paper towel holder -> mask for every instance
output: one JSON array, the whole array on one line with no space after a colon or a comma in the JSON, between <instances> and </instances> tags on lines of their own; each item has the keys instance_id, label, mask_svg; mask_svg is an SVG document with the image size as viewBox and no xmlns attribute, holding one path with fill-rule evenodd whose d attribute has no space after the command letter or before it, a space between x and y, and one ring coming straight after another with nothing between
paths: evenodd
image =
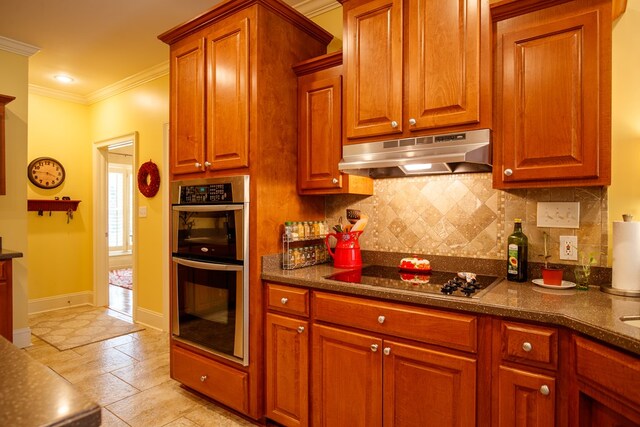
<instances>
[{"instance_id":1,"label":"paper towel holder","mask_svg":"<svg viewBox=\"0 0 640 427\"><path fill-rule=\"evenodd\" d=\"M599 286L602 292L614 295L628 297L640 297L640 291L628 290L617 289L613 288L611 284L603 284Z\"/></svg>"}]
</instances>

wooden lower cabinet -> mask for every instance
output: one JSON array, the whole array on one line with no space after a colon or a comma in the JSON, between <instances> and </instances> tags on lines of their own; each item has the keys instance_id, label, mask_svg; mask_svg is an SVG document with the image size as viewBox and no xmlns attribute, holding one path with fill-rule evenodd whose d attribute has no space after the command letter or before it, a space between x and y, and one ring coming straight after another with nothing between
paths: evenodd
<instances>
[{"instance_id":1,"label":"wooden lower cabinet","mask_svg":"<svg viewBox=\"0 0 640 427\"><path fill-rule=\"evenodd\" d=\"M12 342L13 340L13 317L12 284L12 259L0 261L0 335Z\"/></svg>"},{"instance_id":2,"label":"wooden lower cabinet","mask_svg":"<svg viewBox=\"0 0 640 427\"><path fill-rule=\"evenodd\" d=\"M314 426L458 426L475 426L476 360L425 348L382 339L373 335L359 333L321 325L313 325L312 400Z\"/></svg>"},{"instance_id":3,"label":"wooden lower cabinet","mask_svg":"<svg viewBox=\"0 0 640 427\"><path fill-rule=\"evenodd\" d=\"M579 336L573 336L572 341L572 360L574 360L575 372L572 376L573 382L571 387L570 400L571 410L578 416L572 417L571 426L590 427L610 426L623 427L640 425L640 364L638 357L621 352Z\"/></svg>"},{"instance_id":4,"label":"wooden lower cabinet","mask_svg":"<svg viewBox=\"0 0 640 427\"><path fill-rule=\"evenodd\" d=\"M283 316L267 312L265 329L266 337L266 379L265 383L266 391L266 417L285 426L307 426L309 422L308 380L309 374L309 330L307 321Z\"/></svg>"},{"instance_id":5,"label":"wooden lower cabinet","mask_svg":"<svg viewBox=\"0 0 640 427\"><path fill-rule=\"evenodd\" d=\"M498 404L499 410L497 415L498 425L502 427L515 426L528 427L541 426L550 427L555 425L555 379L549 376L524 370L501 366L499 370L498 381Z\"/></svg>"},{"instance_id":6,"label":"wooden lower cabinet","mask_svg":"<svg viewBox=\"0 0 640 427\"><path fill-rule=\"evenodd\" d=\"M171 353L171 377L183 384L231 408L244 413L248 412L248 374L231 368L225 365L172 344Z\"/></svg>"}]
</instances>

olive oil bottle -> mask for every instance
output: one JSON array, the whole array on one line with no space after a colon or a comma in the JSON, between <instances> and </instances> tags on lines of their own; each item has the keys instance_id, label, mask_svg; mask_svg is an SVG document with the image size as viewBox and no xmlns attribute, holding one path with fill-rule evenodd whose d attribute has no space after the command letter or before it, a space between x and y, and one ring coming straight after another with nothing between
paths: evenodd
<instances>
[{"instance_id":1,"label":"olive oil bottle","mask_svg":"<svg viewBox=\"0 0 640 427\"><path fill-rule=\"evenodd\" d=\"M514 232L508 237L507 256L507 279L510 281L523 282L527 282L527 267L528 245L528 239L522 230L522 219L514 219Z\"/></svg>"}]
</instances>

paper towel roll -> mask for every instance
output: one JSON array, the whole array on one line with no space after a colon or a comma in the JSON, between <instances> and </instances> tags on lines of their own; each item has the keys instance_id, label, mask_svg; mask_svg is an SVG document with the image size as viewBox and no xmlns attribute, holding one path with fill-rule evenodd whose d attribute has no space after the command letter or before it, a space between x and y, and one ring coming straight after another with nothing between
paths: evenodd
<instances>
[{"instance_id":1,"label":"paper towel roll","mask_svg":"<svg viewBox=\"0 0 640 427\"><path fill-rule=\"evenodd\" d=\"M615 221L613 224L613 241L612 282L612 288L631 291L640 291L640 222L623 222Z\"/></svg>"}]
</instances>

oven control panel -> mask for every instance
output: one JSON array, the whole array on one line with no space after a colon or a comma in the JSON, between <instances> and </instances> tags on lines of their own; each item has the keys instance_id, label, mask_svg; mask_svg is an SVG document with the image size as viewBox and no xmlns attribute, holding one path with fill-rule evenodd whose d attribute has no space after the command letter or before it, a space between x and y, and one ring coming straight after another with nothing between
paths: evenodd
<instances>
[{"instance_id":1,"label":"oven control panel","mask_svg":"<svg viewBox=\"0 0 640 427\"><path fill-rule=\"evenodd\" d=\"M229 203L233 202L232 191L232 187L231 183L222 183L218 184L192 185L184 185L180 187L180 193L179 204L203 204L222 203L226 202Z\"/></svg>"}]
</instances>

